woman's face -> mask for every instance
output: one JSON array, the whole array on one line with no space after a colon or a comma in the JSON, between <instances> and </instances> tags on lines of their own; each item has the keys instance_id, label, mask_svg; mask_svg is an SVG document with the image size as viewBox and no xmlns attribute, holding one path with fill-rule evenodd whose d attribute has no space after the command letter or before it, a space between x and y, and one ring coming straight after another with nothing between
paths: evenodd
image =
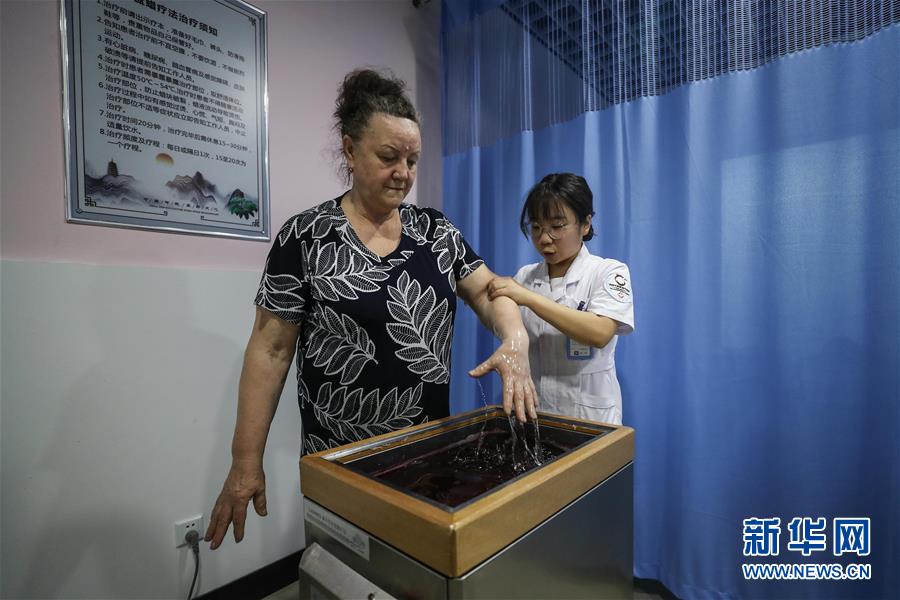
<instances>
[{"instance_id":1,"label":"woman's face","mask_svg":"<svg viewBox=\"0 0 900 600\"><path fill-rule=\"evenodd\" d=\"M563 202L557 202L550 210L546 220L540 220L532 222L530 231L532 243L547 263L551 277L558 277L564 275L581 249L582 239L589 231L591 220L589 216L584 223L579 223L577 216L572 209Z\"/></svg>"},{"instance_id":2,"label":"woman's face","mask_svg":"<svg viewBox=\"0 0 900 600\"><path fill-rule=\"evenodd\" d=\"M354 197L370 208L379 212L398 208L413 186L416 175L416 169L421 150L420 128L414 121L381 113L373 113L360 139L355 140L345 135L343 139L343 147L348 166L352 168Z\"/></svg>"}]
</instances>

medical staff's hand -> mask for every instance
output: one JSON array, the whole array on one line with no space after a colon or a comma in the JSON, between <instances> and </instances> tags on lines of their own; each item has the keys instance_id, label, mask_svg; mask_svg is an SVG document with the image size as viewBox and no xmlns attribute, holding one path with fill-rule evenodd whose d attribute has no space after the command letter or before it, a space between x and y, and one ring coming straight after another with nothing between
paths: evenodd
<instances>
[{"instance_id":1,"label":"medical staff's hand","mask_svg":"<svg viewBox=\"0 0 900 600\"><path fill-rule=\"evenodd\" d=\"M510 298L520 306L525 305L529 295L534 293L524 287L510 277L495 277L488 285L488 293L490 301L502 296Z\"/></svg>"},{"instance_id":2,"label":"medical staff's hand","mask_svg":"<svg viewBox=\"0 0 900 600\"><path fill-rule=\"evenodd\" d=\"M503 386L503 403L504 411L509 415L514 408L518 420L524 423L529 416L532 420L537 419L537 409L538 397L530 373L527 339L518 339L505 340L495 352L485 361L469 372L472 377L481 377L492 370L497 371L501 378Z\"/></svg>"},{"instance_id":3,"label":"medical staff's hand","mask_svg":"<svg viewBox=\"0 0 900 600\"><path fill-rule=\"evenodd\" d=\"M267 516L265 488L265 475L261 465L255 464L246 464L238 461L234 461L222 489L215 503L204 539L210 543L210 549L214 550L220 546L227 532L229 525L233 524L234 539L237 544L243 539L248 504L251 499L258 515Z\"/></svg>"}]
</instances>

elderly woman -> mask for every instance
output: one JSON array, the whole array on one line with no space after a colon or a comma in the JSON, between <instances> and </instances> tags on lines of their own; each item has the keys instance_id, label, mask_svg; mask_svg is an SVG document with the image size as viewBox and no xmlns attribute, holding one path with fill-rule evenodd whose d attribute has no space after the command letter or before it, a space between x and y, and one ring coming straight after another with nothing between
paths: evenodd
<instances>
[{"instance_id":1,"label":"elderly woman","mask_svg":"<svg viewBox=\"0 0 900 600\"><path fill-rule=\"evenodd\" d=\"M265 480L262 464L267 435L292 359L296 353L304 452L317 451L449 415L450 349L458 294L501 341L498 351L469 373L477 378L495 369L503 380L503 407L521 420L535 416L536 395L528 367L528 339L516 303L505 297L490 300L486 291L494 276L441 212L403 203L414 183L421 146L418 117L399 80L368 70L350 72L341 85L334 115L341 142L343 165L353 184L348 192L290 218L272 246L256 299L257 314L244 359L239 388L238 412L232 447L233 463L213 510L205 539L216 549L233 523L236 542L243 538L247 506L251 498L257 514L266 515Z\"/></svg>"}]
</instances>

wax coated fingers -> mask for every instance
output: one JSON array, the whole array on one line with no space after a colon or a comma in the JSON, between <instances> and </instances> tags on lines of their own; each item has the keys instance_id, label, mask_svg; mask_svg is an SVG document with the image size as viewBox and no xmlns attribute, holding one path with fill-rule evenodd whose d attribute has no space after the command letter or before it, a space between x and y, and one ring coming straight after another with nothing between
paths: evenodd
<instances>
[{"instance_id":1,"label":"wax coated fingers","mask_svg":"<svg viewBox=\"0 0 900 600\"><path fill-rule=\"evenodd\" d=\"M494 370L493 361L493 356L492 356L468 372L468 375L475 378L479 378L490 372L492 370Z\"/></svg>"},{"instance_id":2,"label":"wax coated fingers","mask_svg":"<svg viewBox=\"0 0 900 600\"><path fill-rule=\"evenodd\" d=\"M534 421L538 420L537 419L538 396L532 380L529 376L525 386L525 401L527 414Z\"/></svg>"},{"instance_id":3,"label":"wax coated fingers","mask_svg":"<svg viewBox=\"0 0 900 600\"><path fill-rule=\"evenodd\" d=\"M524 424L527 421L528 415L526 407L527 402L524 382L517 377L514 382L514 401L516 416L519 421Z\"/></svg>"}]
</instances>

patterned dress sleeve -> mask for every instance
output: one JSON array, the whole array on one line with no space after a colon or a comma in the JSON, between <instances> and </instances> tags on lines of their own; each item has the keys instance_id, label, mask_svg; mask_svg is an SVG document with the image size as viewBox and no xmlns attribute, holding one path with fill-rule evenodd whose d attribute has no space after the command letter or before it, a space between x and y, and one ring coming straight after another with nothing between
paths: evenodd
<instances>
[{"instance_id":1,"label":"patterned dress sleeve","mask_svg":"<svg viewBox=\"0 0 900 600\"><path fill-rule=\"evenodd\" d=\"M295 325L300 325L305 321L310 310L310 287L299 232L303 213L289 220L282 228L273 244L268 256L255 301L256 305L271 312L280 318Z\"/></svg>"},{"instance_id":2,"label":"patterned dress sleeve","mask_svg":"<svg viewBox=\"0 0 900 600\"><path fill-rule=\"evenodd\" d=\"M431 232L433 242L432 249L437 254L439 270L451 277L453 289L457 281L464 279L484 263L483 259L478 255L464 239L461 232L439 211L429 209L434 217L435 225Z\"/></svg>"}]
</instances>

